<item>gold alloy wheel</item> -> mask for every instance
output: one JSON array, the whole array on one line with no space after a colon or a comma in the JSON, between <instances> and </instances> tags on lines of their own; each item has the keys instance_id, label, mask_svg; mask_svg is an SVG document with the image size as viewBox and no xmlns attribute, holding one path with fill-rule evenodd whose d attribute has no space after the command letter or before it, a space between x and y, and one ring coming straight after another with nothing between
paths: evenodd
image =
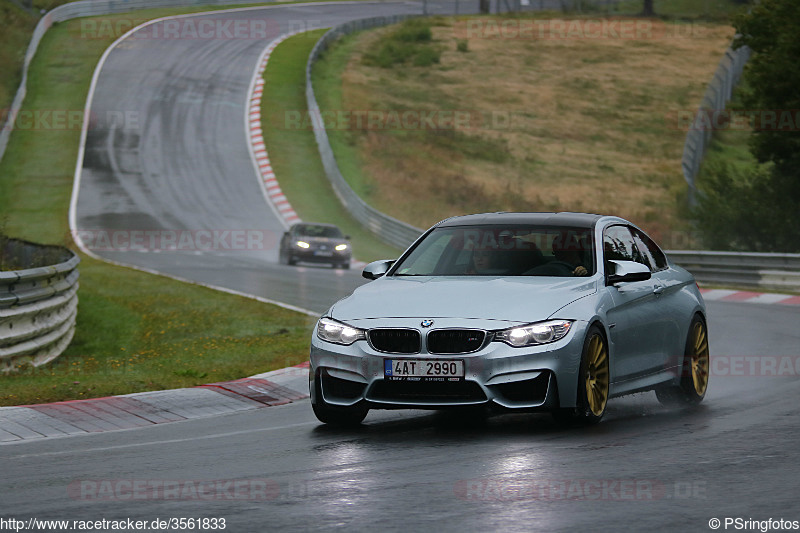
<instances>
[{"instance_id":1,"label":"gold alloy wheel","mask_svg":"<svg viewBox=\"0 0 800 533\"><path fill-rule=\"evenodd\" d=\"M709 348L706 329L703 323L699 321L695 323L692 332L691 373L695 391L701 397L704 395L708 385L709 373Z\"/></svg>"},{"instance_id":2,"label":"gold alloy wheel","mask_svg":"<svg viewBox=\"0 0 800 533\"><path fill-rule=\"evenodd\" d=\"M601 335L595 334L589 342L586 365L585 386L588 404L591 411L595 416L601 416L604 412L608 397L609 387L609 368L608 353L603 339Z\"/></svg>"}]
</instances>

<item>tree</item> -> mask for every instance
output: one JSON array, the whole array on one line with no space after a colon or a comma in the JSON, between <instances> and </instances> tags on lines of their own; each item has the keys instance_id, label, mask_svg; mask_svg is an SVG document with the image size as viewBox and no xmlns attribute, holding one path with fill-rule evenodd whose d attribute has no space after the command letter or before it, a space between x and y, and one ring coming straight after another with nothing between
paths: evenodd
<instances>
[{"instance_id":1,"label":"tree","mask_svg":"<svg viewBox=\"0 0 800 533\"><path fill-rule=\"evenodd\" d=\"M735 18L734 25L738 32L734 47L747 45L753 51L745 72L745 86L739 91L740 107L754 118L749 147L758 163L745 169L735 169L731 164L709 169L700 187L699 209L694 213L703 231L706 245L716 248L771 252L800 252L800 226L797 219L800 212L800 102L800 68L797 61L800 56L800 3L796 0L761 0L750 11Z\"/></svg>"},{"instance_id":2,"label":"tree","mask_svg":"<svg viewBox=\"0 0 800 533\"><path fill-rule=\"evenodd\" d=\"M654 4L654 0L644 0L644 3L642 15L650 17L655 16Z\"/></svg>"},{"instance_id":3,"label":"tree","mask_svg":"<svg viewBox=\"0 0 800 533\"><path fill-rule=\"evenodd\" d=\"M734 25L739 33L734 43L735 47L748 46L754 53L747 66L746 77L748 89L743 96L743 102L751 111L776 112L785 119L790 117L784 112L800 110L800 69L798 65L800 53L800 4L797 0L763 0L752 7L751 12L736 17ZM772 161L779 166L800 156L800 125L795 124L793 128L767 127L753 134L753 153L761 162Z\"/></svg>"}]
</instances>

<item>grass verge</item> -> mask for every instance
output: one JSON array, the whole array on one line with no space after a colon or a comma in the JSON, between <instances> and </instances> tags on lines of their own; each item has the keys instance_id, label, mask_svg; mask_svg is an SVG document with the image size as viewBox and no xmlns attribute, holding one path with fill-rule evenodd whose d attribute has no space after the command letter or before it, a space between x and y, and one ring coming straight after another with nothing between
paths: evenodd
<instances>
[{"instance_id":1,"label":"grass verge","mask_svg":"<svg viewBox=\"0 0 800 533\"><path fill-rule=\"evenodd\" d=\"M10 2L1 2L0 7L0 25L3 29L0 38L0 83L0 110L8 110L21 80L21 70L27 46L36 23L36 19L31 15ZM0 111L0 124L4 123L6 115L5 111Z\"/></svg>"},{"instance_id":2,"label":"grass verge","mask_svg":"<svg viewBox=\"0 0 800 533\"><path fill-rule=\"evenodd\" d=\"M10 2L0 2L0 26L3 30L0 35L0 110L5 110L9 108L19 86L25 56L34 29L40 17L39 13L40 9L49 10L67 2L63 0L35 0L31 11L27 12ZM149 9L122 14L71 20L60 24L78 28L84 23L80 37L85 40L96 40L107 43L104 47L131 28L148 20L162 16L210 11L240 7L249 7L253 4L244 4L235 6L205 6L178 8ZM0 113L0 125L4 122L6 117L4 113Z\"/></svg>"},{"instance_id":3,"label":"grass verge","mask_svg":"<svg viewBox=\"0 0 800 533\"><path fill-rule=\"evenodd\" d=\"M306 221L335 223L351 238L355 257L365 261L397 257L401 251L382 242L348 214L336 196L325 174L319 154L315 138L308 121L305 94L305 65L312 48L325 30L318 30L297 35L284 41L273 51L264 74L265 83L262 101L262 126L265 144L270 155L270 160L282 190L299 216ZM314 89L325 95L332 84L324 84Z\"/></svg>"},{"instance_id":4,"label":"grass verge","mask_svg":"<svg viewBox=\"0 0 800 533\"><path fill-rule=\"evenodd\" d=\"M0 405L14 405L103 396L149 390L189 386L246 376L307 360L308 339L314 322L310 317L251 300L107 264L83 256L78 321L75 338L65 354L55 362L40 369L24 368L17 374L0 375ZM5 156L0 163L0 209L4 230L12 236L43 243L71 245L67 217L81 126L63 128L18 130L13 133ZM31 66L25 110L62 110L82 112L94 67L107 46L116 38L113 34L96 38L82 37L80 20L57 25L47 33ZM153 18L186 11L184 9L139 11L135 16ZM112 24L129 20L128 14L102 18Z\"/></svg>"},{"instance_id":5,"label":"grass verge","mask_svg":"<svg viewBox=\"0 0 800 533\"><path fill-rule=\"evenodd\" d=\"M681 111L695 109L734 32L726 25L692 23L688 30L679 24L652 20L654 38L529 38L522 34L507 39L509 19L501 18L503 33L491 30L500 28L497 17L433 18L429 46L442 50L440 61L421 68L408 61L384 69L371 57L396 35L397 27L377 29L343 39L319 63L313 74L323 111L352 113L358 110L378 116L374 124L328 128L341 170L361 197L381 211L421 227L460 213L503 210L568 210L618 214L642 225L668 249L678 237L684 247L689 228L685 216L686 186L679 166L685 135L674 117ZM419 120L400 124L392 117L433 117L433 128ZM538 15L517 20L536 20L557 31L557 26ZM468 36L464 53L465 28L484 28L486 32ZM557 24L569 26L576 17ZM454 117L466 118L457 126Z\"/></svg>"}]
</instances>

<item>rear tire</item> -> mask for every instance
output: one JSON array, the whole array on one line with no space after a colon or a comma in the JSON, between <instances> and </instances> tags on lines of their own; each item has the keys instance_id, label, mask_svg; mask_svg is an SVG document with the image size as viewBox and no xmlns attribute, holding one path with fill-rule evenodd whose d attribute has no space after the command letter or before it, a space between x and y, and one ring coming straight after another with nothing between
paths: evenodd
<instances>
[{"instance_id":1,"label":"rear tire","mask_svg":"<svg viewBox=\"0 0 800 533\"><path fill-rule=\"evenodd\" d=\"M678 385L663 386L656 389L656 396L661 404L667 406L694 406L699 404L703 401L708 387L710 360L707 328L704 321L700 315L696 315L693 319L688 332L684 355L680 370L680 381Z\"/></svg>"}]
</instances>

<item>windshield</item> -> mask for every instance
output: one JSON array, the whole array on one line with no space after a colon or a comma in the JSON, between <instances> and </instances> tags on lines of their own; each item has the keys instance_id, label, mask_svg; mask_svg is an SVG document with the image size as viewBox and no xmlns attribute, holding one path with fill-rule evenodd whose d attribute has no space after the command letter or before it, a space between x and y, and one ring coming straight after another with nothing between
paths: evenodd
<instances>
[{"instance_id":1,"label":"windshield","mask_svg":"<svg viewBox=\"0 0 800 533\"><path fill-rule=\"evenodd\" d=\"M393 275L402 276L545 276L564 277L593 275L595 271L593 247L590 228L516 226L466 226L437 228L415 247L396 267Z\"/></svg>"},{"instance_id":2,"label":"windshield","mask_svg":"<svg viewBox=\"0 0 800 533\"><path fill-rule=\"evenodd\" d=\"M329 226L303 225L297 228L297 235L300 236L316 237L335 238L342 239L342 233L337 227Z\"/></svg>"}]
</instances>

